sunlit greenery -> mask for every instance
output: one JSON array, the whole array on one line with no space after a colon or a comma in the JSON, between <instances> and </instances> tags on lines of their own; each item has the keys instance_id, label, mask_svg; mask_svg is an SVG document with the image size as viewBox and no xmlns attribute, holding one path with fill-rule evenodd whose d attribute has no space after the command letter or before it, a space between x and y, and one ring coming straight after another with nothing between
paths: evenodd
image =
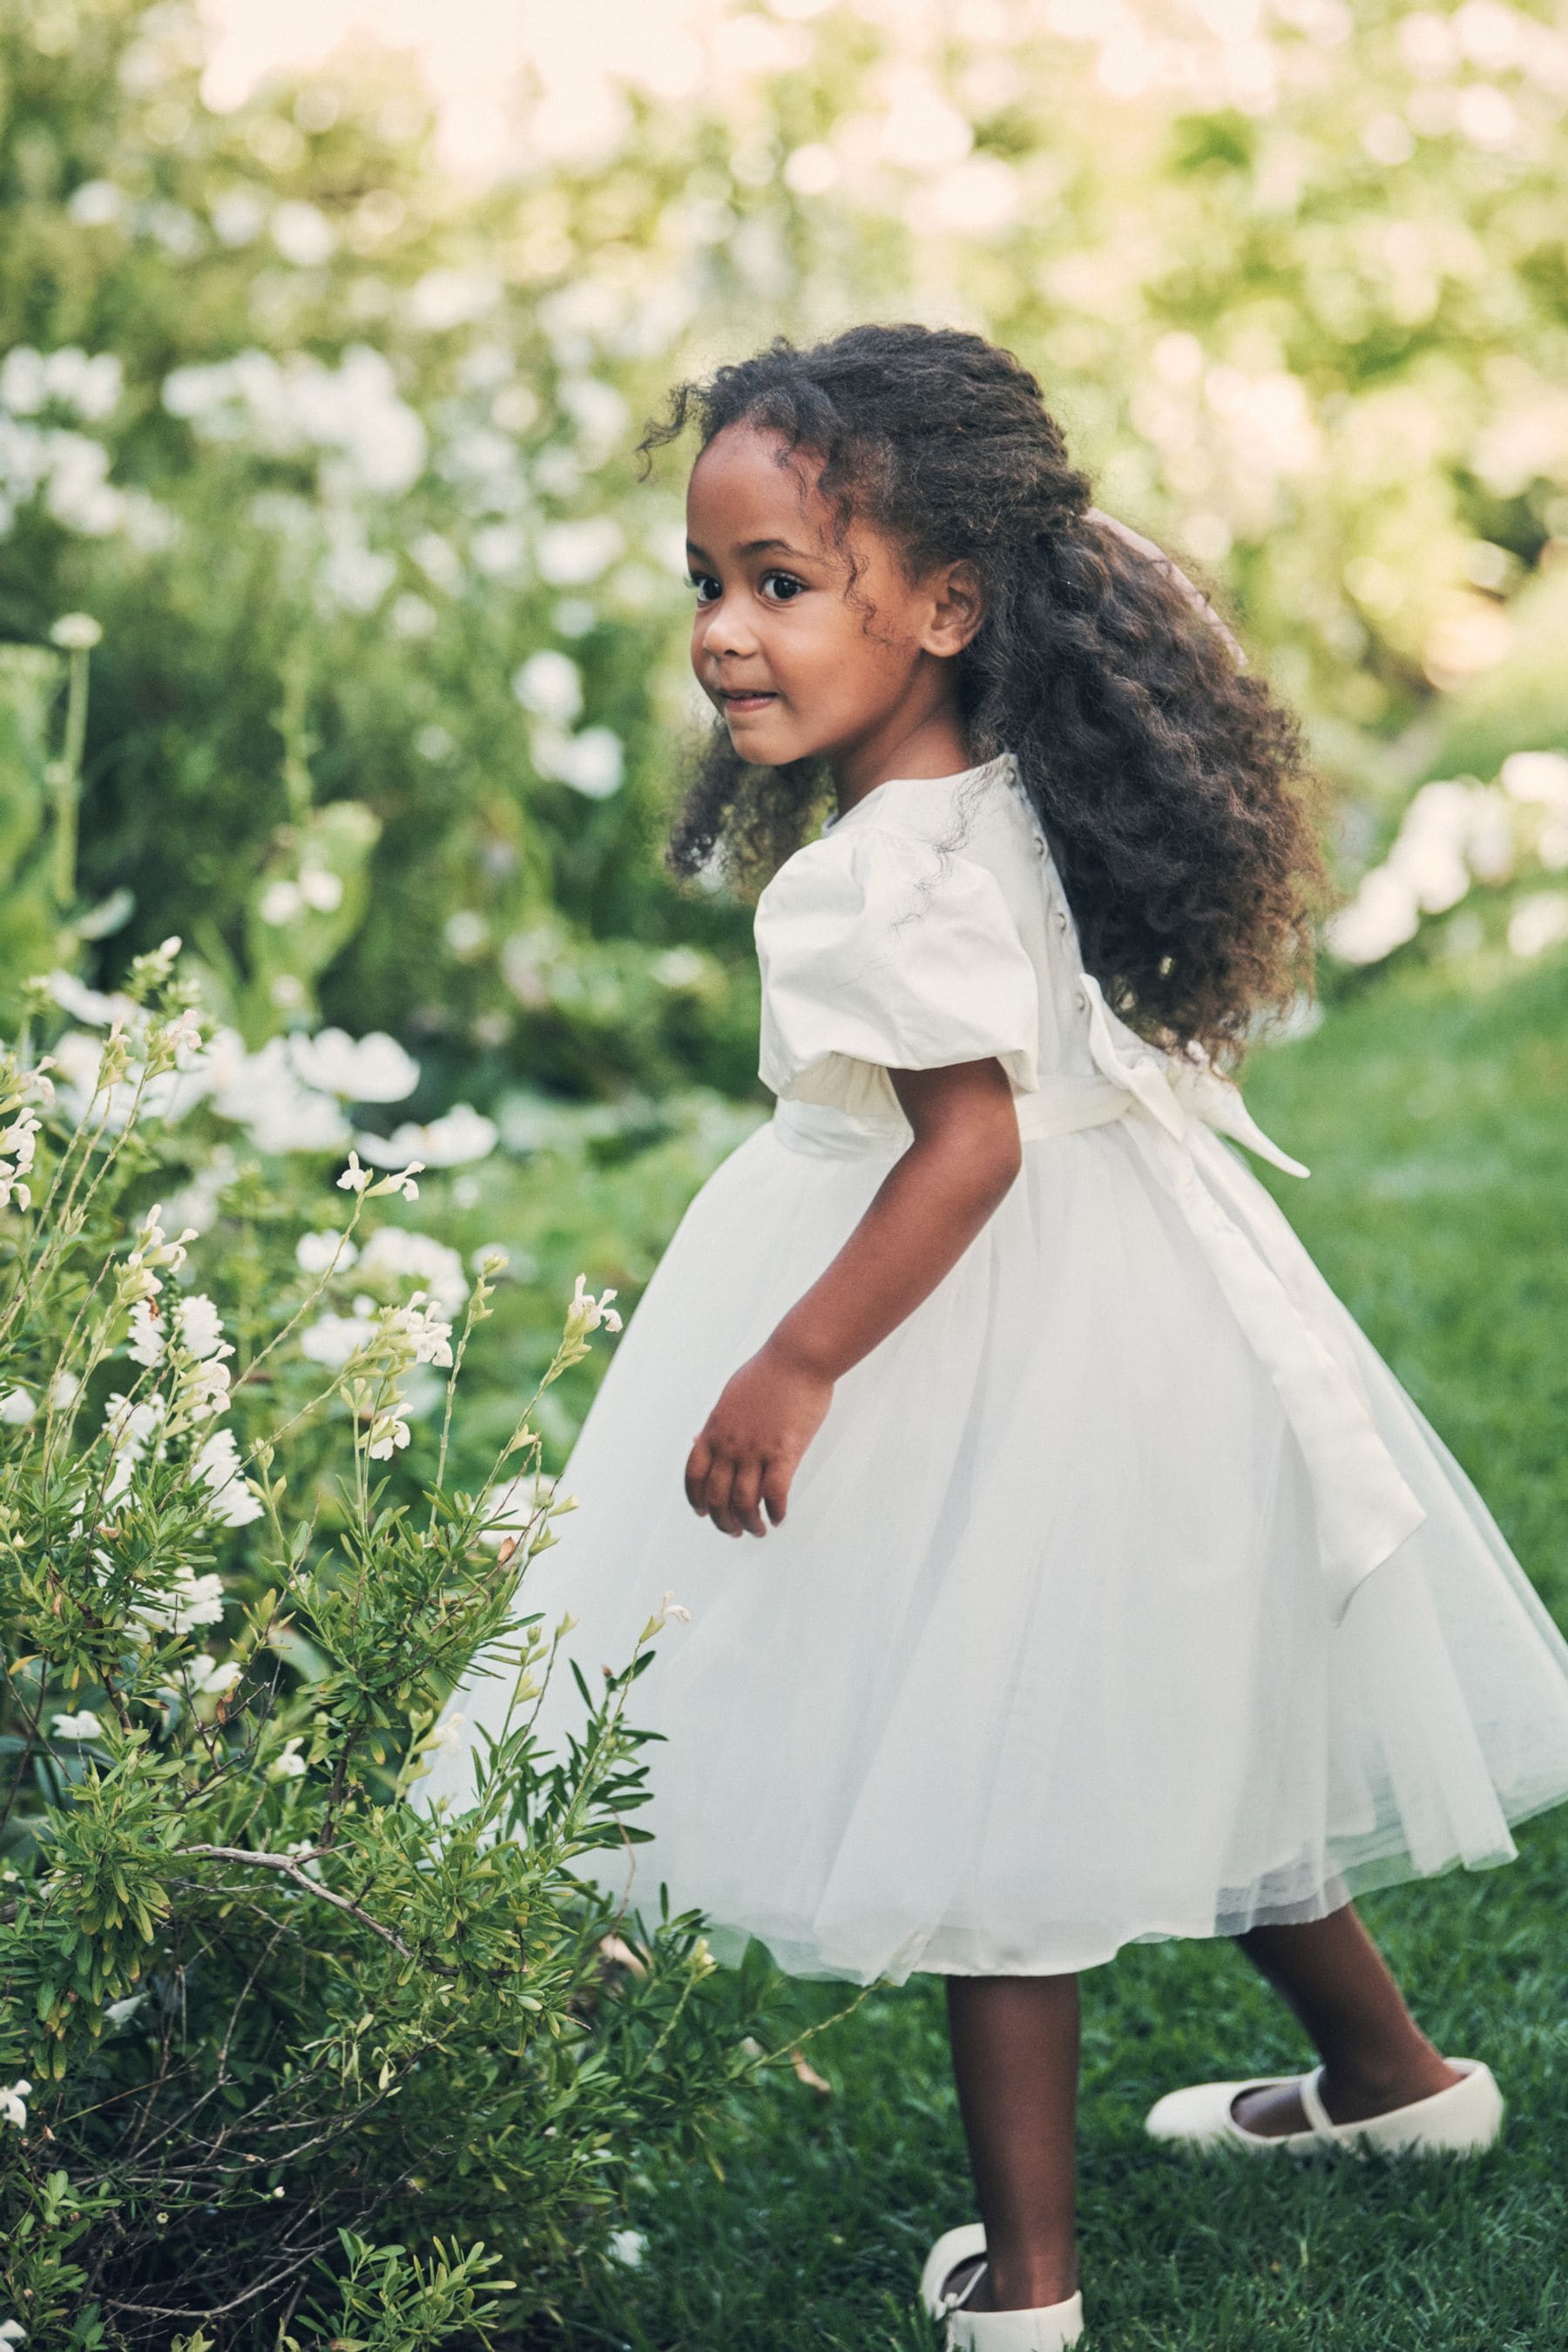
<instances>
[{"instance_id":1,"label":"sunlit greenery","mask_svg":"<svg viewBox=\"0 0 1568 2352\"><path fill-rule=\"evenodd\" d=\"M0 1386L5 1601L16 1669L1 1725L6 2283L39 2345L158 2341L153 2300L219 2208L235 2289L301 2236L221 2184L179 2086L220 2082L233 2140L260 2154L273 2115L342 2095L354 2172L300 2158L322 2268L259 2294L226 2347L475 2342L563 2311L579 2341L638 2347L910 2345L924 2339L908 2292L920 2236L963 2194L936 2018L920 1992L873 1997L824 2061L849 2097L784 2074L711 2137L700 2201L658 2155L755 2070L739 2033L760 1977L720 1994L681 1927L639 1977L562 1875L572 1843L523 1844L489 1873L471 1834L460 1902L434 1884L434 1851L387 1801L463 1644L500 1600L470 1543L410 1532L482 1494L536 1384L533 1421L547 1467L569 1446L592 1391L595 1360L554 1363L562 1311L579 1272L633 1304L696 1186L764 1112L749 914L718 879L678 890L659 855L692 730L705 722L686 669L679 452L633 461L669 383L776 333L797 339L863 318L973 325L1037 370L1105 506L1167 542L1239 622L1252 654L1302 709L1335 787L1344 908L1327 928L1321 994L1255 1067L1263 1122L1317 1170L1283 1200L1317 1256L1472 1469L1555 1606L1563 1594L1559 1219L1568 937L1568 20L1559 4L1462 0L719 0L665 46L609 57L585 31L575 80L523 89L511 163L480 184L444 174L430 100L407 59L368 40L223 112L203 97L208 40L190 0L28 0L0 11L0 1033L19 1089L0 1139L0 1267L21 1306ZM1091 2124L1089 2235L1100 2279L1133 2209L1151 2220L1141 2268L1101 2290L1127 2343L1328 2341L1341 2293L1312 2249L1378 2273L1394 2200L1230 2198L1250 2270L1240 2287L1175 2175L1140 2176L1124 2116ZM90 1465L108 1475L127 1397L174 1378L125 1301L93 1305L90 1259L120 1265L162 1201L171 1299L217 1298L237 1354L233 1426L247 1449L290 1421L285 1493L276 1456L221 1489L184 1444L142 1447L133 1507L89 1534ZM1174 2065L1278 2054L1244 1996L1227 2012L1231 2047L1169 2040L1173 2018L1221 2018L1218 1955L1134 1958L1089 2053L1127 2100L1155 2022ZM1510 1876L1504 1954L1448 2015L1490 2021L1518 1981L1510 2080L1550 2107L1539 1866ZM545 2012L482 1970L462 2027L379 1931L424 1955L548 1918L557 1964ZM395 1432L347 1411L342 1385L489 1267L448 1428L444 1384L399 1358ZM1558 2211L1538 2131L1507 2264L1510 2342L1562 2331L1533 2247ZM138 1600L95 1601L98 1567L176 1587L211 1553L224 1597L157 1657L126 1632ZM114 1159L92 1221L23 1201L36 1143L39 1202L74 1128ZM133 1134L121 1066L151 992L172 1022L188 996L202 1035L169 1046ZM418 1198L378 1195L353 1262L323 1243L349 1153L376 1179L423 1162ZM360 2106L363 2021L405 2069L410 2156ZM1367 2346L1493 2341L1364 2288ZM1459 2216L1436 2189L1411 2230L1447 2244L1463 2220L1478 2292L1501 2291L1484 2198ZM334 1667L321 1632L368 1559L408 1603L353 1629ZM428 1636L395 1707L355 1730L341 1690ZM118 2130L174 2134L202 2163L168 2197ZM604 2050L549 2152L545 2117L590 2025ZM52 1363L100 1318L101 1351L63 1405ZM789 2296L755 2266L756 2208L794 2266ZM1405 1932L1404 1958L1435 1975L1438 1895ZM254 2024L242 2085L223 2042L219 1998ZM267 1875L302 1834L325 1876Z\"/></svg>"}]
</instances>

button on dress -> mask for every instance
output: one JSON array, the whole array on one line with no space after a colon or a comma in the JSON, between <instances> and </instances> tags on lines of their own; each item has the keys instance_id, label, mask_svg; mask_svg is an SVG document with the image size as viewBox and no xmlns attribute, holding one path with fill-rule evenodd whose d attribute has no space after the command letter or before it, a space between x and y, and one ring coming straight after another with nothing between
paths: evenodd
<instances>
[{"instance_id":1,"label":"button on dress","mask_svg":"<svg viewBox=\"0 0 1568 2352\"><path fill-rule=\"evenodd\" d=\"M1338 1299L1239 1150L1304 1178L1207 1061L1159 1052L1120 1020L1082 963L1070 907L1010 754L951 777L886 782L784 863L757 903L762 1075L776 1108L695 1195L623 1336L562 1476L581 1505L524 1580L519 1609L580 1620L564 1646L588 1676L624 1662L667 1590L691 1613L666 1625L627 1712L648 1731L650 1843L592 1861L633 1908L703 1908L721 1958L757 1937L786 1971L865 1981L913 1972L1049 1973L1100 1963L1131 1939L1212 1936L1322 1916L1363 1888L1513 1855L1510 1824L1568 1797L1568 1649L1464 1471ZM1010 1079L1023 1146L1019 1177L931 1296L845 1378L796 1475L784 1526L734 1540L690 1513L681 1486L686 1453L723 1384L837 1254L911 1136L888 1074L996 1056ZM499 1727L512 1677L471 1675L447 1710L466 1719L420 1789L420 1801L463 1801L478 1727ZM582 1703L558 1665L537 1721L548 1747L578 1725Z\"/></svg>"}]
</instances>

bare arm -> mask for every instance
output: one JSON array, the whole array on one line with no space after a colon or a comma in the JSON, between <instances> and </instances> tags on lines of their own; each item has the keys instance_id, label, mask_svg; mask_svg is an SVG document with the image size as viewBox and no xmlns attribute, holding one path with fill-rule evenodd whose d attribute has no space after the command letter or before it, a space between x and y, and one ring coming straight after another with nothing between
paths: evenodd
<instances>
[{"instance_id":1,"label":"bare arm","mask_svg":"<svg viewBox=\"0 0 1568 2352\"><path fill-rule=\"evenodd\" d=\"M1022 1152L1009 1081L996 1058L931 1070L889 1073L914 1135L839 1253L759 1349L728 1381L688 1457L684 1482L691 1507L728 1535L765 1535L763 1507L774 1525L784 1520L793 1474L830 1406L835 1382L902 1322L934 1289L993 1213L1017 1174Z\"/></svg>"}]
</instances>

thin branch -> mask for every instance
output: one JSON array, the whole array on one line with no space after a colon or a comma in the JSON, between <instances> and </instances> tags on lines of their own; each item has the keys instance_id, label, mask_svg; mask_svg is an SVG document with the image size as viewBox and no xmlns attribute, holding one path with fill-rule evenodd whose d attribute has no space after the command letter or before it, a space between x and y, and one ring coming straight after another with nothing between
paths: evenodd
<instances>
[{"instance_id":1,"label":"thin branch","mask_svg":"<svg viewBox=\"0 0 1568 2352\"><path fill-rule=\"evenodd\" d=\"M307 1893L357 1919L393 1949L413 1962L422 1959L399 1936L354 1902L327 1887L309 1875L303 1864L321 1857L313 1851L297 1856L205 1843L199 1843L174 1849L173 1859L215 1858L243 1866L270 1869L290 1879ZM424 1959L422 1964L443 1975L455 1976L458 1971L434 1958Z\"/></svg>"}]
</instances>

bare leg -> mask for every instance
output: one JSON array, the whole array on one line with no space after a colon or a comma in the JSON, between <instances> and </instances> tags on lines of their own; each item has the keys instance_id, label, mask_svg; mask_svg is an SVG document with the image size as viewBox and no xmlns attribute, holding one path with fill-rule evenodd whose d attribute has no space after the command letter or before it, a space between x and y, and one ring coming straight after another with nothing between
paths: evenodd
<instances>
[{"instance_id":1,"label":"bare leg","mask_svg":"<svg viewBox=\"0 0 1568 2352\"><path fill-rule=\"evenodd\" d=\"M1237 1938L1239 1948L1284 1998L1311 2038L1325 2064L1321 2091L1327 2112L1335 2123L1357 2122L1440 2092L1459 2079L1416 2026L1391 1974L1353 1909L1348 1905L1321 1921L1297 1926L1258 1927ZM1284 2087L1244 2093L1234 2103L1233 2115L1250 2130L1271 2137L1309 2127L1297 2091Z\"/></svg>"},{"instance_id":2,"label":"bare leg","mask_svg":"<svg viewBox=\"0 0 1568 2352\"><path fill-rule=\"evenodd\" d=\"M986 2230L986 2275L964 2307L971 2310L1037 2309L1065 2300L1077 2290L1077 2256L1074 2234L1076 2106L1079 2066L1079 2000L1077 1978L1055 1977L947 1978L949 2026L957 2088L981 2218ZM960 2290L976 2266L964 2263L949 2284Z\"/></svg>"}]
</instances>

